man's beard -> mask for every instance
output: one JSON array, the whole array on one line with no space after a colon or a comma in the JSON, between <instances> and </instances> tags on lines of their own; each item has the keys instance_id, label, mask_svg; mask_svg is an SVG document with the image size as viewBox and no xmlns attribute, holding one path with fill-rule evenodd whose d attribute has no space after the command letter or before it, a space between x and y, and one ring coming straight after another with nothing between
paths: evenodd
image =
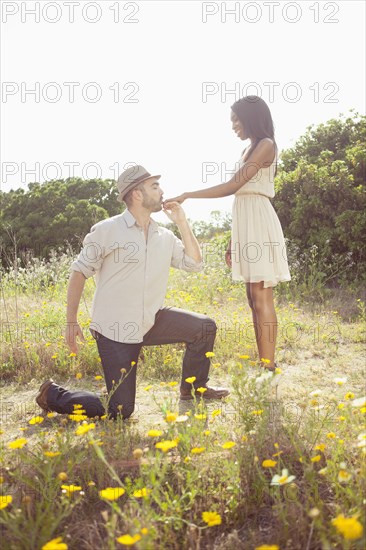
<instances>
[{"instance_id":1,"label":"man's beard","mask_svg":"<svg viewBox=\"0 0 366 550\"><path fill-rule=\"evenodd\" d=\"M152 199L148 197L143 193L143 197L142 206L143 207L151 211L152 212L158 212L162 210L162 204L160 200L159 201Z\"/></svg>"}]
</instances>

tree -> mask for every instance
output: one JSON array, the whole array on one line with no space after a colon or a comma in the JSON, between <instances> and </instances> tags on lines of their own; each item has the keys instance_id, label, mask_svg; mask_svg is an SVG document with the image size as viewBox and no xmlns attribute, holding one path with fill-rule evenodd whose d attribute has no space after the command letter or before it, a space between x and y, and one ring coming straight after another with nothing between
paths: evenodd
<instances>
[{"instance_id":1,"label":"tree","mask_svg":"<svg viewBox=\"0 0 366 550\"><path fill-rule=\"evenodd\" d=\"M355 113L350 117L341 116L317 127L309 127L305 135L300 138L293 148L283 152L276 181L276 195L273 202L282 224L285 236L304 253L315 245L319 248L324 262L330 265L341 258L349 258L349 265L353 265L355 275L361 276L365 273L366 261L366 245L364 237L366 233L366 200L365 177L366 155L366 117Z\"/></svg>"},{"instance_id":2,"label":"tree","mask_svg":"<svg viewBox=\"0 0 366 550\"><path fill-rule=\"evenodd\" d=\"M55 180L41 184L37 182L28 184L28 192L21 189L0 194L1 204L0 222L2 255L3 263L6 256L13 257L15 242L19 253L25 254L31 252L38 257L47 257L51 249L71 246L79 248L81 241L92 225L101 220L119 213L124 210L124 205L116 201L117 193L114 180L83 180L79 178L69 178L65 180Z\"/></svg>"}]
</instances>

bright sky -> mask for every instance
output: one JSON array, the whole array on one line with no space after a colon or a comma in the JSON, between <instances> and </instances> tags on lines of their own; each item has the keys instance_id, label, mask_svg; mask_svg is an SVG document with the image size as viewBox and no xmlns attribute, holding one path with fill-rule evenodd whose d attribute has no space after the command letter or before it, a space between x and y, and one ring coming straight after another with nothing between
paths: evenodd
<instances>
[{"instance_id":1,"label":"bright sky","mask_svg":"<svg viewBox=\"0 0 366 550\"><path fill-rule=\"evenodd\" d=\"M309 125L324 122L352 108L365 113L365 3L361 1L258 1L234 2L166 1L66 1L1 1L1 78L2 82L1 189L5 191L27 186L28 182L64 178L73 174L87 179L96 177L116 179L127 163L143 164L152 174L162 174L161 184L167 198L182 192L220 183L228 178L244 146L230 128L230 105L247 93L261 95L271 108L279 150L291 147ZM184 206L189 219L207 219L212 210L231 211L232 197L218 200L189 200ZM159 221L168 221L163 212L154 216Z\"/></svg>"}]
</instances>

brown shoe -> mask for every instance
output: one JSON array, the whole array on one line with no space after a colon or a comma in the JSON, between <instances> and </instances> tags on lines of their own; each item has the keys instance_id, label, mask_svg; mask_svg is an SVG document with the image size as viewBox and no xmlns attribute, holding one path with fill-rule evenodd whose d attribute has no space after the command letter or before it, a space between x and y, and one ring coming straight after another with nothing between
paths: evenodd
<instances>
[{"instance_id":1,"label":"brown shoe","mask_svg":"<svg viewBox=\"0 0 366 550\"><path fill-rule=\"evenodd\" d=\"M206 388L206 391L202 393L197 391L195 392L195 396L204 398L205 399L221 399L229 395L231 393L225 388L219 387L215 388L207 386L203 386ZM189 400L193 399L192 392L190 391L182 391L181 389L180 398L182 400Z\"/></svg>"},{"instance_id":2,"label":"brown shoe","mask_svg":"<svg viewBox=\"0 0 366 550\"><path fill-rule=\"evenodd\" d=\"M42 409L46 412L51 412L51 410L48 405L47 401L47 397L48 391L53 381L54 380L50 379L46 381L40 386L38 395L36 397L36 402L39 406Z\"/></svg>"}]
</instances>

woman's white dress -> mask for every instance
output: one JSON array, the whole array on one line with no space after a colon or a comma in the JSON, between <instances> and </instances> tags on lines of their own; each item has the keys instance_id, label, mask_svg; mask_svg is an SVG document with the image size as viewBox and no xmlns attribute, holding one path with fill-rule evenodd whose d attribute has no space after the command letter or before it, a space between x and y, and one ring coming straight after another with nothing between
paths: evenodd
<instances>
[{"instance_id":1,"label":"woman's white dress","mask_svg":"<svg viewBox=\"0 0 366 550\"><path fill-rule=\"evenodd\" d=\"M247 282L264 282L264 288L272 287L283 281L287 281L291 279L288 266L284 237L280 222L270 200L275 195L274 186L274 177L276 162L276 158L269 167L260 169L256 175L235 193L232 214L232 279ZM243 156L240 160L240 167L244 164Z\"/></svg>"}]
</instances>

